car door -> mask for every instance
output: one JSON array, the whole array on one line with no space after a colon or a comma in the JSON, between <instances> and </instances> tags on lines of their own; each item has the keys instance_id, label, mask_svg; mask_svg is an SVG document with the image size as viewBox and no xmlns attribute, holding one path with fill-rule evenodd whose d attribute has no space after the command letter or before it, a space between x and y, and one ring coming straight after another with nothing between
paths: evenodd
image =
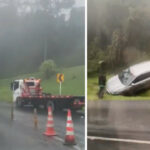
<instances>
[{"instance_id":1,"label":"car door","mask_svg":"<svg viewBox=\"0 0 150 150\"><path fill-rule=\"evenodd\" d=\"M15 102L17 97L21 96L20 95L19 82L20 81L14 81L13 84L13 88L12 86L13 90L12 88L13 94L13 101Z\"/></svg>"},{"instance_id":2,"label":"car door","mask_svg":"<svg viewBox=\"0 0 150 150\"><path fill-rule=\"evenodd\" d=\"M141 90L146 89L150 87L150 72L146 72L148 73L145 73L141 75L134 79L132 83L131 84L131 90L134 92L140 91Z\"/></svg>"}]
</instances>

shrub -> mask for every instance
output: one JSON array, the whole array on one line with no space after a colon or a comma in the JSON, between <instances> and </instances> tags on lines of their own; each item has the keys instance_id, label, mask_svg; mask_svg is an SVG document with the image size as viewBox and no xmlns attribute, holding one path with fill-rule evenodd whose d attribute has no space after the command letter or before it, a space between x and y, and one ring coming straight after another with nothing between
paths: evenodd
<instances>
[{"instance_id":1,"label":"shrub","mask_svg":"<svg viewBox=\"0 0 150 150\"><path fill-rule=\"evenodd\" d=\"M56 73L56 65L54 61L50 59L45 61L41 64L40 68L39 68L43 78L45 79L49 79L52 75Z\"/></svg>"}]
</instances>

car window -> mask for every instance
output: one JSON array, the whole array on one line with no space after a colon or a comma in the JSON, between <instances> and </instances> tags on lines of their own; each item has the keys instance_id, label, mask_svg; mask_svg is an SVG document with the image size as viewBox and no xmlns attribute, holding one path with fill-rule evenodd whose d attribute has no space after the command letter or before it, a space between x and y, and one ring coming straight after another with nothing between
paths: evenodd
<instances>
[{"instance_id":1,"label":"car window","mask_svg":"<svg viewBox=\"0 0 150 150\"><path fill-rule=\"evenodd\" d=\"M19 87L19 82L17 81L15 81L14 84L13 88L14 86L14 90L18 89Z\"/></svg>"},{"instance_id":2,"label":"car window","mask_svg":"<svg viewBox=\"0 0 150 150\"><path fill-rule=\"evenodd\" d=\"M26 85L29 86L34 86L35 85L34 82L26 82Z\"/></svg>"},{"instance_id":3,"label":"car window","mask_svg":"<svg viewBox=\"0 0 150 150\"><path fill-rule=\"evenodd\" d=\"M133 82L134 83L136 83L143 80L147 78L150 78L150 72L143 74L137 77Z\"/></svg>"},{"instance_id":4,"label":"car window","mask_svg":"<svg viewBox=\"0 0 150 150\"><path fill-rule=\"evenodd\" d=\"M123 70L119 75L118 74L120 81L123 83L121 84L128 85L131 83L132 83L132 82L134 78L133 74L130 72L130 69L125 69L127 70Z\"/></svg>"}]
</instances>

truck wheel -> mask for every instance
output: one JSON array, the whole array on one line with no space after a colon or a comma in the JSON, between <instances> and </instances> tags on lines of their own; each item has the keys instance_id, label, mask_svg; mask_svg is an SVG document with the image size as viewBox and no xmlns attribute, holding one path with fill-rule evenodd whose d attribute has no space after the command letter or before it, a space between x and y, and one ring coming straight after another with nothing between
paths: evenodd
<instances>
[{"instance_id":1,"label":"truck wheel","mask_svg":"<svg viewBox=\"0 0 150 150\"><path fill-rule=\"evenodd\" d=\"M22 106L23 108L23 104L22 99L18 98L16 100L16 106L21 108Z\"/></svg>"},{"instance_id":2,"label":"truck wheel","mask_svg":"<svg viewBox=\"0 0 150 150\"><path fill-rule=\"evenodd\" d=\"M55 110L55 106L53 101L48 101L47 104L47 110L50 105L51 108L53 113Z\"/></svg>"}]
</instances>

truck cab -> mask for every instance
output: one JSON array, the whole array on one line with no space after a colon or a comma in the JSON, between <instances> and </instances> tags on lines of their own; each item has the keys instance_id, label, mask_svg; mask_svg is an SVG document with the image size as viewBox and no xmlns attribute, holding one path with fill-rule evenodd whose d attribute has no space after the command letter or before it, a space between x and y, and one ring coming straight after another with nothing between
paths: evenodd
<instances>
[{"instance_id":1,"label":"truck cab","mask_svg":"<svg viewBox=\"0 0 150 150\"><path fill-rule=\"evenodd\" d=\"M23 83L23 81L21 78L20 80L16 80L11 83L11 89L13 93L13 102L16 102L17 97L20 97L21 95L21 88L20 88Z\"/></svg>"},{"instance_id":2,"label":"truck cab","mask_svg":"<svg viewBox=\"0 0 150 150\"><path fill-rule=\"evenodd\" d=\"M30 78L28 79L24 79L24 80L22 79L13 81L11 84L11 89L13 92L13 101L16 102L17 98L22 97L36 96L41 95L40 79Z\"/></svg>"}]
</instances>

